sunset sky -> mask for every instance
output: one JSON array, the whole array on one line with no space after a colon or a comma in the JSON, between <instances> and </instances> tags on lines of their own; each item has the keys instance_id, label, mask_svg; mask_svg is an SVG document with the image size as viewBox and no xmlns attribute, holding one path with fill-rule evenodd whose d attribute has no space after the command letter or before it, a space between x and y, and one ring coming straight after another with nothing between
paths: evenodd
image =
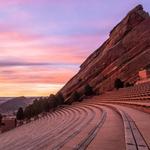
<instances>
[{"instance_id":1,"label":"sunset sky","mask_svg":"<svg viewBox=\"0 0 150 150\"><path fill-rule=\"evenodd\" d=\"M150 0L70 0L0 0L0 96L42 96L57 92L73 75L78 72L80 64L85 60L87 56L99 47L108 37L110 31L127 13L127 12L138 4L142 4L146 11L150 12Z\"/></svg>"}]
</instances>

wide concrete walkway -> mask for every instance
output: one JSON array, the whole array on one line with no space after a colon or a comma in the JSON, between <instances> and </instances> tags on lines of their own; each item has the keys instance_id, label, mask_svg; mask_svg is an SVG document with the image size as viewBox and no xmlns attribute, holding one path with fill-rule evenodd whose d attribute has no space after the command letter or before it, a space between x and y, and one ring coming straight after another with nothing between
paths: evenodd
<instances>
[{"instance_id":1,"label":"wide concrete walkway","mask_svg":"<svg viewBox=\"0 0 150 150\"><path fill-rule=\"evenodd\" d=\"M107 111L107 117L105 123L95 138L88 147L87 149L90 150L118 150L119 147L119 150L125 150L125 146L124 131L123 123L121 118L118 113L117 113L113 110L109 108L102 106L101 106L103 109Z\"/></svg>"},{"instance_id":2,"label":"wide concrete walkway","mask_svg":"<svg viewBox=\"0 0 150 150\"><path fill-rule=\"evenodd\" d=\"M146 141L146 142L150 148L150 114L137 110L136 109L123 106L117 105L111 105L122 110L128 113L135 122L135 123L140 131L142 135Z\"/></svg>"}]
</instances>

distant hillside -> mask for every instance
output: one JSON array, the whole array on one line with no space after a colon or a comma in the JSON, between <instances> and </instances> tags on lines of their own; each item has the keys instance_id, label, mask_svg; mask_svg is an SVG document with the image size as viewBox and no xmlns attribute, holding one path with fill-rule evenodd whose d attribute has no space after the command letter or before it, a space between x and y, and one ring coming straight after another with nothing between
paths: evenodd
<instances>
[{"instance_id":1,"label":"distant hillside","mask_svg":"<svg viewBox=\"0 0 150 150\"><path fill-rule=\"evenodd\" d=\"M9 112L10 113L15 111L18 110L19 107L23 107L23 108L27 106L28 105L33 102L34 98L28 98L21 96L23 97L19 97L13 98L1 104L0 105L0 112L3 113L8 113Z\"/></svg>"},{"instance_id":2,"label":"distant hillside","mask_svg":"<svg viewBox=\"0 0 150 150\"><path fill-rule=\"evenodd\" d=\"M9 100L10 99L12 98L9 97L0 97L0 105L5 102Z\"/></svg>"},{"instance_id":3,"label":"distant hillside","mask_svg":"<svg viewBox=\"0 0 150 150\"><path fill-rule=\"evenodd\" d=\"M86 83L90 84L97 93L106 92L104 91L113 90L114 86L114 79L119 78L125 82L134 83L138 80L138 71L142 68L144 68L150 64L150 17L148 13L144 11L142 5L139 5L132 10L131 10L123 20L113 28L108 39L103 43L101 47L91 54L80 67L80 71L61 89L61 91L66 99L75 91L82 92Z\"/></svg>"}]
</instances>

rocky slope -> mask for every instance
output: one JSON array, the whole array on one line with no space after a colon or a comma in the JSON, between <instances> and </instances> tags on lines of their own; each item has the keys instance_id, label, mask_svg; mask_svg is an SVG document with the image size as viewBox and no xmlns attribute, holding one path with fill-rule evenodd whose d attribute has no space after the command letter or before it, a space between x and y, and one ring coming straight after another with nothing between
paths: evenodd
<instances>
[{"instance_id":1,"label":"rocky slope","mask_svg":"<svg viewBox=\"0 0 150 150\"><path fill-rule=\"evenodd\" d=\"M86 59L81 66L79 71L61 90L65 97L69 97L71 93L75 90L82 92L84 85L88 83L98 92L102 92L113 89L113 85L114 81L117 77L120 78L126 82L132 82L132 83L136 81L138 77L138 71L142 68L147 67L150 63L150 17L148 13L144 11L142 6L138 4L134 9L130 11L124 19L117 25L113 29L110 33L109 37L100 48L99 48Z\"/></svg>"}]
</instances>

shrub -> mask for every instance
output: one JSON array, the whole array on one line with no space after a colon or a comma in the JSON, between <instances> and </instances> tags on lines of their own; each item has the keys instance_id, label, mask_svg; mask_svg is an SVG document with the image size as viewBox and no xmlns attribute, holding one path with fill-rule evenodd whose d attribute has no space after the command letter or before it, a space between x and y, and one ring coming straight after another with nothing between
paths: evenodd
<instances>
[{"instance_id":1,"label":"shrub","mask_svg":"<svg viewBox=\"0 0 150 150\"><path fill-rule=\"evenodd\" d=\"M78 82L82 82L82 79L80 78L79 77Z\"/></svg>"},{"instance_id":2,"label":"shrub","mask_svg":"<svg viewBox=\"0 0 150 150\"><path fill-rule=\"evenodd\" d=\"M73 91L73 94L71 96L71 101L79 101L81 96L80 95L76 90L74 93Z\"/></svg>"},{"instance_id":3,"label":"shrub","mask_svg":"<svg viewBox=\"0 0 150 150\"><path fill-rule=\"evenodd\" d=\"M87 85L85 85L84 89L84 93L86 96L90 96L94 94L93 89L88 83Z\"/></svg>"},{"instance_id":4,"label":"shrub","mask_svg":"<svg viewBox=\"0 0 150 150\"><path fill-rule=\"evenodd\" d=\"M119 88L123 88L124 86L124 82L122 81L118 78L117 78L114 83L114 87L118 90Z\"/></svg>"}]
</instances>

